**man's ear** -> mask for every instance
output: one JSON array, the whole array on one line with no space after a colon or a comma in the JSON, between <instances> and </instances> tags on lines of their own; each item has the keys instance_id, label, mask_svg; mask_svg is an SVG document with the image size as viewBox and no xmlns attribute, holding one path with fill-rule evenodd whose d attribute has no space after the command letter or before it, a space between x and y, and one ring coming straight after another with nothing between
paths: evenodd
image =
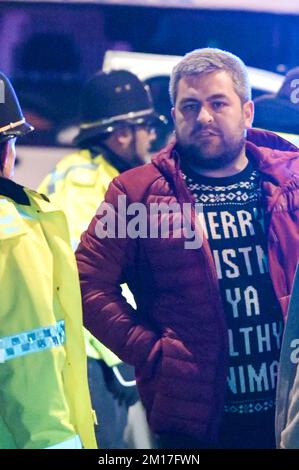
<instances>
[{"instance_id":1,"label":"man's ear","mask_svg":"<svg viewBox=\"0 0 299 470\"><path fill-rule=\"evenodd\" d=\"M245 128L248 129L252 127L252 125L254 117L254 104L252 100L245 102L243 106L244 120L245 124Z\"/></svg>"},{"instance_id":2,"label":"man's ear","mask_svg":"<svg viewBox=\"0 0 299 470\"><path fill-rule=\"evenodd\" d=\"M175 113L175 109L173 106L171 109L171 114L174 124L176 121Z\"/></svg>"},{"instance_id":3,"label":"man's ear","mask_svg":"<svg viewBox=\"0 0 299 470\"><path fill-rule=\"evenodd\" d=\"M124 127L117 128L113 133L115 138L118 142L119 144L124 145L124 144L126 145L131 138L131 132L129 128L129 127L124 126Z\"/></svg>"},{"instance_id":4,"label":"man's ear","mask_svg":"<svg viewBox=\"0 0 299 470\"><path fill-rule=\"evenodd\" d=\"M118 128L113 131L105 141L106 146L108 146L112 151L118 155L122 155L125 149L125 151L126 151L130 144L132 140L132 133L129 128L125 127Z\"/></svg>"}]
</instances>

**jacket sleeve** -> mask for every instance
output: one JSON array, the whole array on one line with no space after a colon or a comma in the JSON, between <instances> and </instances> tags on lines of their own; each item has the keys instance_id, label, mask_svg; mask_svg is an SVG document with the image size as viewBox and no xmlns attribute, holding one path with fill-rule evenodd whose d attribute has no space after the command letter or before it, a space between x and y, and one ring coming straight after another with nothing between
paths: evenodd
<instances>
[{"instance_id":1,"label":"jacket sleeve","mask_svg":"<svg viewBox=\"0 0 299 470\"><path fill-rule=\"evenodd\" d=\"M298 265L294 281L292 293L284 335L281 353L277 388L276 425L277 447L287 449L299 449L299 324L298 320L299 302L299 265Z\"/></svg>"},{"instance_id":2,"label":"jacket sleeve","mask_svg":"<svg viewBox=\"0 0 299 470\"><path fill-rule=\"evenodd\" d=\"M115 178L110 185L106 194L104 203L100 207L90 224L87 231L83 233L76 255L79 271L82 295L84 324L89 331L125 362L134 366L150 368L160 355L161 351L161 340L158 333L145 323L139 314L125 299L122 295L120 285L128 280L126 274L133 265L136 247L136 240L118 236L118 230L121 224L123 229L127 222L126 217L122 217L122 211L118 211L118 202L126 200L126 195L119 180ZM102 210L109 207L109 220L114 219L111 225L110 237L99 236L99 231L103 229L104 223L108 220L107 211ZM113 231L113 225L115 221L115 237Z\"/></svg>"}]
</instances>

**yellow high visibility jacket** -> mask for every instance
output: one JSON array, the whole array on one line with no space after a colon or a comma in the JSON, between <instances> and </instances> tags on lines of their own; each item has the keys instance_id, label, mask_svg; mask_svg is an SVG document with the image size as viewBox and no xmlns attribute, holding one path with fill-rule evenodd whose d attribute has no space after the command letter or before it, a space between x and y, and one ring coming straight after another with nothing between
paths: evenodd
<instances>
[{"instance_id":1,"label":"yellow high visibility jacket","mask_svg":"<svg viewBox=\"0 0 299 470\"><path fill-rule=\"evenodd\" d=\"M93 158L89 150L80 150L63 158L52 171L44 180L39 187L40 192L46 194L54 204L65 212L68 221L71 237L72 248L75 250L79 243L82 232L86 230L97 209L102 201L112 179L119 174L118 170L114 167L101 154ZM118 357L101 343L85 329L84 337L85 335L86 350L89 357L104 360L108 366L114 366L121 362Z\"/></svg>"},{"instance_id":2,"label":"yellow high visibility jacket","mask_svg":"<svg viewBox=\"0 0 299 470\"><path fill-rule=\"evenodd\" d=\"M71 237L72 246L75 251L79 243L82 232L86 230L91 220L100 204L103 200L109 184L113 178L120 173L101 155L92 158L91 153L87 150L82 150L64 157L44 180L41 184L38 189L41 193L46 194L54 204L65 212L68 221Z\"/></svg>"},{"instance_id":3,"label":"yellow high visibility jacket","mask_svg":"<svg viewBox=\"0 0 299 470\"><path fill-rule=\"evenodd\" d=\"M63 444L79 438L84 448L96 448L91 405L87 380L86 357L83 338L81 300L79 283L75 259L70 246L67 224L63 213L34 191L25 189L1 177L0 189L0 374L0 448L28 448L40 449Z\"/></svg>"}]
</instances>

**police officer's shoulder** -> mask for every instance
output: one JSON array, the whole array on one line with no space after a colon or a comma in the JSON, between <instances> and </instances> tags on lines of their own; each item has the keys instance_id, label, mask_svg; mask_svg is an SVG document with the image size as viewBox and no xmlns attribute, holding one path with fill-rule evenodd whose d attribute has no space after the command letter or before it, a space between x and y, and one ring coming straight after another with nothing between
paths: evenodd
<instances>
[{"instance_id":1,"label":"police officer's shoulder","mask_svg":"<svg viewBox=\"0 0 299 470\"><path fill-rule=\"evenodd\" d=\"M38 195L42 197L45 201L50 203L50 201L48 197L44 194L42 193L38 193Z\"/></svg>"},{"instance_id":2,"label":"police officer's shoulder","mask_svg":"<svg viewBox=\"0 0 299 470\"><path fill-rule=\"evenodd\" d=\"M69 171L70 168L75 167L81 164L83 164L92 160L92 157L90 151L86 149L78 149L78 150L64 156L56 165L54 169L51 173L56 172L62 172Z\"/></svg>"},{"instance_id":3,"label":"police officer's shoulder","mask_svg":"<svg viewBox=\"0 0 299 470\"><path fill-rule=\"evenodd\" d=\"M38 199L41 199L49 203L51 203L51 202L48 197L44 194L31 189L26 188L27 192L32 196Z\"/></svg>"}]
</instances>

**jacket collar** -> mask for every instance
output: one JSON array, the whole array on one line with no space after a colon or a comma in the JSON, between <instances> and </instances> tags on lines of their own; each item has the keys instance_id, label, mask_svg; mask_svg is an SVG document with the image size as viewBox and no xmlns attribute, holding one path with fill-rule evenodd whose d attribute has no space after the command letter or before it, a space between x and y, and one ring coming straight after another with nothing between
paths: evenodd
<instances>
[{"instance_id":1,"label":"jacket collar","mask_svg":"<svg viewBox=\"0 0 299 470\"><path fill-rule=\"evenodd\" d=\"M283 186L293 175L292 167L293 167L295 161L298 162L299 156L299 149L294 145L276 134L269 131L265 131L254 129L250 129L247 135L246 150L246 154L253 164L260 172L269 177L278 185Z\"/></svg>"},{"instance_id":2,"label":"jacket collar","mask_svg":"<svg viewBox=\"0 0 299 470\"><path fill-rule=\"evenodd\" d=\"M44 195L24 187L7 178L0 177L0 195L5 196L11 199L16 203L22 205L31 206L35 206L43 212L51 212L60 211L60 209L53 205L48 198Z\"/></svg>"},{"instance_id":3,"label":"jacket collar","mask_svg":"<svg viewBox=\"0 0 299 470\"><path fill-rule=\"evenodd\" d=\"M26 205L30 205L30 201L25 191L23 186L17 184L11 180L3 177L0 177L0 194L5 196L11 199L17 203L18 204Z\"/></svg>"},{"instance_id":4,"label":"jacket collar","mask_svg":"<svg viewBox=\"0 0 299 470\"><path fill-rule=\"evenodd\" d=\"M250 129L247 134L246 147L246 153L253 166L262 174L262 178L266 185L267 196L271 198L276 194L296 188L299 188L299 149L295 146L274 133L255 129ZM176 142L174 138L168 146L161 150L158 154L153 157L152 162L176 189L176 193L179 200L186 200L186 196L190 200L190 194L185 185L181 177L180 164L180 157L175 147Z\"/></svg>"}]
</instances>

